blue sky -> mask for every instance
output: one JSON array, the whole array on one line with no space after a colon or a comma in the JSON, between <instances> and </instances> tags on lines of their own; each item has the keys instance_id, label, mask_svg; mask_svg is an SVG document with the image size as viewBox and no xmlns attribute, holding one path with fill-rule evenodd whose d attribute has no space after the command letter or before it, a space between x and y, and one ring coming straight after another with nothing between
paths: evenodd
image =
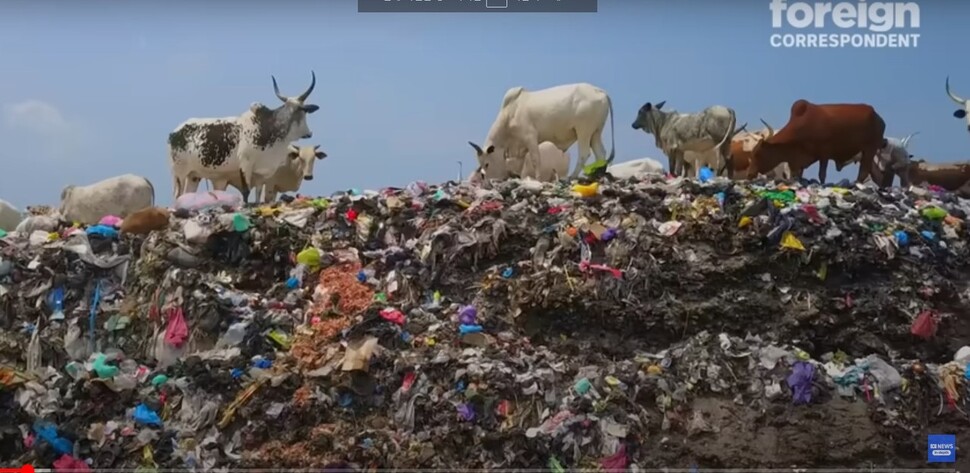
<instances>
[{"instance_id":1,"label":"blue sky","mask_svg":"<svg viewBox=\"0 0 970 473\"><path fill-rule=\"evenodd\" d=\"M864 102L873 104L888 123L887 135L900 136L919 130L911 151L936 162L969 159L970 141L965 124L951 116L956 106L944 94L943 81L948 74L956 93L970 96L970 63L960 51L968 42L959 29L970 15L970 3L922 0L918 49L787 49L770 47L771 15L767 1L601 0L598 14L357 14L355 0L298 0L216 2L91 0L72 2L6 0L0 4L0 163L0 197L19 205L57 202L61 188L130 172L151 178L160 203L172 200L165 145L167 134L187 118L238 115L256 101L276 106L269 75L275 74L284 93L297 94L307 87L311 68L319 79L310 101L322 107L310 120L314 143L329 153L303 191L317 195L352 187L402 186L417 178L433 182L456 177L460 159L467 174L475 162L468 140L482 142L508 87L535 89L585 80L609 91L615 107L617 161L649 156L663 160L651 137L629 126L643 102L667 100L667 108L692 112L714 104L730 106L754 129L762 116L778 129L785 123L791 103L800 97L816 102ZM851 167L840 175L854 177L857 168Z\"/></svg>"}]
</instances>

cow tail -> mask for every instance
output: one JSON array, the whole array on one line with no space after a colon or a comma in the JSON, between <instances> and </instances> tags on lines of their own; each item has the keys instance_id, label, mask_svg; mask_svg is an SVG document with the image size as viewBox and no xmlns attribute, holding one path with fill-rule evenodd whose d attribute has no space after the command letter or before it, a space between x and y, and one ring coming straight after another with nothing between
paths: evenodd
<instances>
[{"instance_id":1,"label":"cow tail","mask_svg":"<svg viewBox=\"0 0 970 473\"><path fill-rule=\"evenodd\" d=\"M611 131L611 151L607 161L608 167L614 161L615 157L615 136L614 119L614 115L611 98L607 95L608 106L610 119Z\"/></svg>"},{"instance_id":2,"label":"cow tail","mask_svg":"<svg viewBox=\"0 0 970 473\"><path fill-rule=\"evenodd\" d=\"M149 179L148 178L144 178L144 179L149 186L150 187L152 199L151 200L151 206L154 207L155 205L155 190L153 185Z\"/></svg>"},{"instance_id":3,"label":"cow tail","mask_svg":"<svg viewBox=\"0 0 970 473\"><path fill-rule=\"evenodd\" d=\"M727 130L724 136L719 144L712 148L713 150L717 151L719 158L720 156L720 148L727 140L731 138L734 133L736 124L736 116L735 112L731 109L731 120L730 125ZM723 167L719 170L717 170L717 174L721 174L727 167L733 164L727 161L730 161L726 159Z\"/></svg>"}]
</instances>

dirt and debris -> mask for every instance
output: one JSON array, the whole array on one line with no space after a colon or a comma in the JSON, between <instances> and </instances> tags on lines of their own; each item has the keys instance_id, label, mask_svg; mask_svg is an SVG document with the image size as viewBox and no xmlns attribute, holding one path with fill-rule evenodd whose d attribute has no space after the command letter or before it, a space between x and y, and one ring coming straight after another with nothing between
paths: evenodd
<instances>
[{"instance_id":1,"label":"dirt and debris","mask_svg":"<svg viewBox=\"0 0 970 473\"><path fill-rule=\"evenodd\" d=\"M970 253L967 224L970 202L938 189L894 189L651 178L619 182L606 177L600 183L572 185L513 180L485 189L454 183L338 193L327 198L296 198L274 207L244 208L227 195L203 193L178 200L167 229L144 235L118 233L124 221L108 216L99 225L41 228L0 238L0 444L0 462L63 470L116 469L320 468L363 470L378 468L594 469L808 467L914 467L926 465L927 434L956 433L958 446L970 444L970 317Z\"/></svg>"}]
</instances>

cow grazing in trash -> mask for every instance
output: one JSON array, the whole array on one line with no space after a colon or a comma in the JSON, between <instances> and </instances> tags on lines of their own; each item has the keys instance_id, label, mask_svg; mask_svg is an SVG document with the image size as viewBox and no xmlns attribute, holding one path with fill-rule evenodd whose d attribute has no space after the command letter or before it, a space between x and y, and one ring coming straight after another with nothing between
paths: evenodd
<instances>
[{"instance_id":1,"label":"cow grazing in trash","mask_svg":"<svg viewBox=\"0 0 970 473\"><path fill-rule=\"evenodd\" d=\"M510 88L506 93L497 116L482 147L474 144L479 166L483 166L487 161L491 167L495 162L493 156L504 157L508 149L517 155L520 148L525 148L525 159L532 162L532 169L538 169L539 144L548 140L564 153L573 143L578 143L578 156L576 166L570 176L575 178L587 162L591 150L598 160L607 159L611 164L615 156L615 138L611 138L613 148L608 158L602 140L602 134L608 114L611 122L611 136L613 131L613 115L611 99L605 91L588 83L577 83L557 86L535 91L528 91L521 87Z\"/></svg>"},{"instance_id":2,"label":"cow grazing in trash","mask_svg":"<svg viewBox=\"0 0 970 473\"><path fill-rule=\"evenodd\" d=\"M735 178L743 178L747 177L747 171L750 164L753 150L759 141L771 135L771 128L762 118L761 122L765 125L765 129L754 131L743 131L744 126L740 130L733 138L731 144L731 153ZM785 181L791 179L791 172L787 163L781 163L766 174L770 179Z\"/></svg>"},{"instance_id":3,"label":"cow grazing in trash","mask_svg":"<svg viewBox=\"0 0 970 473\"><path fill-rule=\"evenodd\" d=\"M142 209L154 206L154 189L152 184L147 178L131 174L127 174L110 178L85 186L66 185L61 194L60 214L65 220L79 222L88 225L97 224L104 216L113 215L123 218Z\"/></svg>"},{"instance_id":4,"label":"cow grazing in trash","mask_svg":"<svg viewBox=\"0 0 970 473\"><path fill-rule=\"evenodd\" d=\"M320 145L298 147L291 144L286 150L286 159L283 165L277 169L276 173L264 183L263 187L255 189L257 198L262 197L262 202L274 202L279 193L290 192L298 192L303 182L313 180L315 161L325 159L328 155L319 149ZM213 188L217 190L225 190L228 184L242 191L244 187L239 175L231 177L227 180L213 180Z\"/></svg>"},{"instance_id":5,"label":"cow grazing in trash","mask_svg":"<svg viewBox=\"0 0 970 473\"><path fill-rule=\"evenodd\" d=\"M788 162L793 177L801 179L806 168L819 161L819 181L825 183L828 163L830 159L835 161L837 171L841 169L861 153L860 164L857 182L864 182L869 176L875 155L884 145L885 122L871 105L863 104L814 104L800 98L793 103L788 123L776 133L771 129L771 136L759 141L752 153L748 174L749 178L770 171L783 162Z\"/></svg>"},{"instance_id":6,"label":"cow grazing in trash","mask_svg":"<svg viewBox=\"0 0 970 473\"><path fill-rule=\"evenodd\" d=\"M934 164L928 163L924 160L912 160L908 169L909 182L913 185L933 185L941 187L949 191L957 192L964 197L970 197L970 163L948 163Z\"/></svg>"},{"instance_id":7,"label":"cow grazing in trash","mask_svg":"<svg viewBox=\"0 0 970 473\"><path fill-rule=\"evenodd\" d=\"M476 171L470 178L471 183L480 183L492 179L506 179L512 177L528 178L546 182L551 182L564 178L569 171L569 155L551 142L545 141L539 144L539 171L534 170L523 154L517 155L509 153L507 157L499 157L496 153L487 154L483 159L482 163ZM485 154L476 144L469 142L471 146L476 149L476 153Z\"/></svg>"},{"instance_id":8,"label":"cow grazing in trash","mask_svg":"<svg viewBox=\"0 0 970 473\"><path fill-rule=\"evenodd\" d=\"M249 190L258 189L269 180L286 161L287 149L292 142L302 138L309 138L313 135L307 124L307 115L317 111L319 106L305 103L315 86L315 73L311 73L312 77L310 87L297 97L288 97L281 94L276 79L272 77L274 92L282 104L279 108L271 109L259 103L252 104L241 116L220 118L192 118L181 124L169 135L168 142L170 162L173 176L175 198L186 192L196 192L200 179L227 182L239 175L245 200L248 204Z\"/></svg>"},{"instance_id":9,"label":"cow grazing in trash","mask_svg":"<svg viewBox=\"0 0 970 473\"><path fill-rule=\"evenodd\" d=\"M948 95L951 99L961 107L953 112L953 116L959 119L966 119L968 132L970 132L970 99L965 99L952 92L949 85L949 77L946 77L945 88Z\"/></svg>"},{"instance_id":10,"label":"cow grazing in trash","mask_svg":"<svg viewBox=\"0 0 970 473\"><path fill-rule=\"evenodd\" d=\"M698 113L679 113L675 111L666 112L662 110L665 100L657 104L645 103L640 109L632 127L654 135L656 144L667 156L671 173L678 176L685 175L685 152L703 153L716 149L718 162L713 168L718 171L727 167L729 177L733 177L733 169L730 165L730 141L735 132L736 118L734 110L723 106L712 106Z\"/></svg>"}]
</instances>

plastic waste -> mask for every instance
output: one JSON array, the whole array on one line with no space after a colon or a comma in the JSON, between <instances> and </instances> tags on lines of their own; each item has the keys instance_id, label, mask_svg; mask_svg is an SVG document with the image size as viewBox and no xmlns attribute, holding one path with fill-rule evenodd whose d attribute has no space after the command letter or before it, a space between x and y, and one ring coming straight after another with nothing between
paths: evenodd
<instances>
[{"instance_id":1,"label":"plastic waste","mask_svg":"<svg viewBox=\"0 0 970 473\"><path fill-rule=\"evenodd\" d=\"M934 313L925 309L917 317L914 321L911 327L911 333L916 336L925 340L929 340L936 334L938 321Z\"/></svg>"},{"instance_id":2,"label":"plastic waste","mask_svg":"<svg viewBox=\"0 0 970 473\"><path fill-rule=\"evenodd\" d=\"M812 398L811 388L815 369L811 363L803 361L799 361L794 363L791 374L787 377L786 381L792 391L793 404L805 404L811 402Z\"/></svg>"},{"instance_id":3,"label":"plastic waste","mask_svg":"<svg viewBox=\"0 0 970 473\"><path fill-rule=\"evenodd\" d=\"M50 319L56 321L65 319L65 315L63 311L64 305L64 287L58 286L51 291L48 301L48 305L53 310Z\"/></svg>"},{"instance_id":4,"label":"plastic waste","mask_svg":"<svg viewBox=\"0 0 970 473\"><path fill-rule=\"evenodd\" d=\"M163 425L161 419L157 413L144 404L139 404L134 410L132 415L134 420L139 424L146 425L159 426Z\"/></svg>"},{"instance_id":5,"label":"plastic waste","mask_svg":"<svg viewBox=\"0 0 970 473\"><path fill-rule=\"evenodd\" d=\"M698 174L698 178L700 182L705 183L711 180L715 177L714 171L708 167L705 166L700 169Z\"/></svg>"},{"instance_id":6,"label":"plastic waste","mask_svg":"<svg viewBox=\"0 0 970 473\"><path fill-rule=\"evenodd\" d=\"M307 269L306 265L302 264L297 264L295 268L291 270L290 275L286 283L287 288L291 289L295 289L302 286L303 280Z\"/></svg>"}]
</instances>

